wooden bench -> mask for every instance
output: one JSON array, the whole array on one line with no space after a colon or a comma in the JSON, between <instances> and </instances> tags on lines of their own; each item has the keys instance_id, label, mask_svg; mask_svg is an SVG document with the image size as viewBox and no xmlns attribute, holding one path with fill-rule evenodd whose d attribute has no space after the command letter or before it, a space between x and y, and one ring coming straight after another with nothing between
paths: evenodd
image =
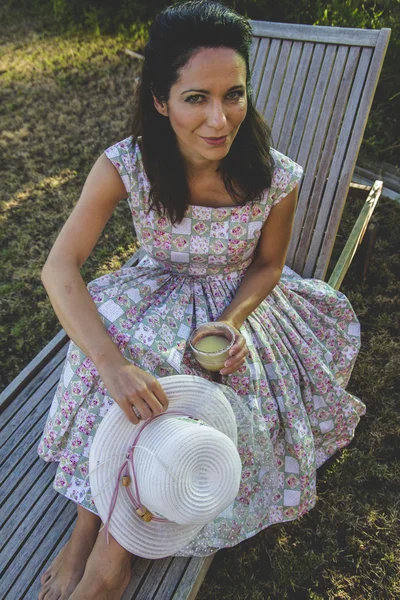
<instances>
[{"instance_id":1,"label":"wooden bench","mask_svg":"<svg viewBox=\"0 0 400 600\"><path fill-rule=\"evenodd\" d=\"M254 38L252 50L253 83L257 107L273 125L272 130L276 148L302 165L304 169L293 233L286 263L303 276L324 279L329 262L359 149L389 40L390 29L366 30L252 21ZM75 521L76 505L52 489L56 464L43 462L35 452L61 372L69 340L62 330L53 339L0 395L1 421L1 463L0 522L2 527L0 553L0 597L5 600L35 600L40 588L39 576L69 537ZM167 558L153 561L139 558L133 558L133 576L123 600L193 600L215 555L204 558ZM337 290L364 235L382 189L383 181L376 181L368 190L364 206L329 281ZM127 264L132 265L137 258L136 254Z\"/></svg>"}]
</instances>

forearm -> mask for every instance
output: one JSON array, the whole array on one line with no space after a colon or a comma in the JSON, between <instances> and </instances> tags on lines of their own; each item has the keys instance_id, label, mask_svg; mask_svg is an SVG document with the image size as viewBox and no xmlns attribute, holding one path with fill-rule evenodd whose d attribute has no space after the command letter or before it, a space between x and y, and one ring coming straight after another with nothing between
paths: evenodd
<instances>
[{"instance_id":1,"label":"forearm","mask_svg":"<svg viewBox=\"0 0 400 600\"><path fill-rule=\"evenodd\" d=\"M42 272L42 281L57 316L62 326L68 335L86 355L91 359L98 369L107 363L121 364L124 360L118 348L107 332L95 305L89 293L83 280L78 267L70 263L56 263L52 265L45 265Z\"/></svg>"},{"instance_id":2,"label":"forearm","mask_svg":"<svg viewBox=\"0 0 400 600\"><path fill-rule=\"evenodd\" d=\"M259 305L270 293L279 281L281 274L281 270L269 265L261 265L254 261L248 269L231 303L223 312L220 316L218 320L229 320L239 330L245 320Z\"/></svg>"}]
</instances>

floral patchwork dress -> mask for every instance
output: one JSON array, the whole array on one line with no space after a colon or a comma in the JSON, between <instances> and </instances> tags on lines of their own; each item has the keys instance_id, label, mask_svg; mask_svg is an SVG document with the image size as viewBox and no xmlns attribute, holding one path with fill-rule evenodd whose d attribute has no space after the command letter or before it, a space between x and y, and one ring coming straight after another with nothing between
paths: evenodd
<instances>
[{"instance_id":1,"label":"floral patchwork dress","mask_svg":"<svg viewBox=\"0 0 400 600\"><path fill-rule=\"evenodd\" d=\"M250 417L242 420L236 407L238 426L238 450L242 460L242 480L236 500L174 556L207 556L224 547L232 547L272 524L296 519L311 509L316 503L316 469L337 451L350 443L365 406L361 400L345 391L360 347L360 325L349 300L322 280L303 278L285 265L279 282L268 296L246 319L241 330L250 351L243 366L234 374L221 376L221 382L235 391ZM196 362L187 343L190 333L203 322L216 320L231 302L252 259L262 228L273 206L289 193L302 178L302 167L275 149L271 149L275 164L272 184L260 202L227 208L189 206L182 222L174 227L168 218L148 209L149 185L138 144L133 147L131 136L104 150L106 155L117 169L125 185L137 238L141 246L142 257L137 267L125 267L90 282L88 289L109 334L128 360L159 378L179 373L197 375L211 380L211 374ZM102 419L113 403L92 361L71 340L61 376L38 448L39 456L46 461L59 461L53 488L97 515L88 477L88 458L92 440Z\"/></svg>"}]
</instances>

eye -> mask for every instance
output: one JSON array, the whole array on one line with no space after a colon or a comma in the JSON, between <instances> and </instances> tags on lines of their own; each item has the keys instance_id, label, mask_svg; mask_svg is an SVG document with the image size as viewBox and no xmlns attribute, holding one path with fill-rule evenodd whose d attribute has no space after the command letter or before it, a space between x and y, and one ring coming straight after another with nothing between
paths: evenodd
<instances>
[{"instance_id":1,"label":"eye","mask_svg":"<svg viewBox=\"0 0 400 600\"><path fill-rule=\"evenodd\" d=\"M200 103L193 99L201 98L200 99L204 97L198 94L197 95L193 95L186 98L185 102L194 103Z\"/></svg>"},{"instance_id":2,"label":"eye","mask_svg":"<svg viewBox=\"0 0 400 600\"><path fill-rule=\"evenodd\" d=\"M243 97L244 93L242 90L236 90L234 91L229 93L228 95L229 99L237 99L241 97Z\"/></svg>"},{"instance_id":3,"label":"eye","mask_svg":"<svg viewBox=\"0 0 400 600\"><path fill-rule=\"evenodd\" d=\"M240 98L244 96L244 91L242 90L235 90L226 95L229 100L235 100ZM204 96L199 94L194 95L190 96L189 97L185 99L185 102L196 104L196 103L200 103L204 98Z\"/></svg>"}]
</instances>

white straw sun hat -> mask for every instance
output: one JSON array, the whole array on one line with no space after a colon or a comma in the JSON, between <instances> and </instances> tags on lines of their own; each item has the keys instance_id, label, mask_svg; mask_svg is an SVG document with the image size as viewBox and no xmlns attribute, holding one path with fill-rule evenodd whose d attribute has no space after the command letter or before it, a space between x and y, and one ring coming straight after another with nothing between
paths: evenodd
<instances>
[{"instance_id":1,"label":"white straw sun hat","mask_svg":"<svg viewBox=\"0 0 400 600\"><path fill-rule=\"evenodd\" d=\"M166 412L136 424L130 423L118 405L114 404L103 419L95 435L89 455L89 474L92 496L101 519L118 543L136 556L153 559L171 556L193 539L203 526L213 520L233 502L239 490L242 466L237 447L237 425L234 413L228 398L236 402L240 397L229 387L196 376L176 375L158 379L170 402Z\"/></svg>"}]
</instances>

